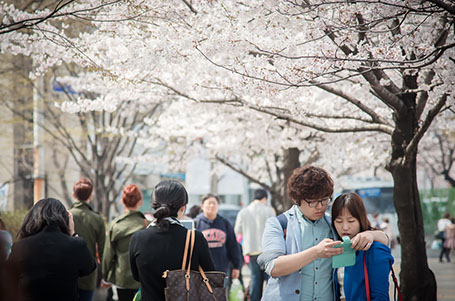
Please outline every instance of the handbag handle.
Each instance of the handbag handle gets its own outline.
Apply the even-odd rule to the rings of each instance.
[[[182,265],[181,269],[184,270],[186,269],[186,264],[188,248],[189,244],[190,236],[190,231],[187,231],[187,234],[185,244],[184,252],[183,256]]]
[[[194,230],[188,230],[185,245],[184,254],[182,262],[182,270],[186,270],[185,277],[185,281],[187,293],[189,292],[190,288],[190,272],[192,256],[193,251],[194,247],[195,234]],[[186,267],[186,262],[188,251],[189,245],[191,245],[190,248],[189,261],[187,269]]]

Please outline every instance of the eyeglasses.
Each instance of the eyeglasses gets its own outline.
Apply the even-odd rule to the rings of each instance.
[[[319,202],[322,206],[326,206],[331,200],[331,197],[327,197],[322,199],[311,201],[304,200],[308,205],[311,208],[315,208]]]

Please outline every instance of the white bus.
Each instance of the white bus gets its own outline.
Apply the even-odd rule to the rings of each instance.
[[[399,238],[399,234],[397,216],[393,201],[393,182],[381,180],[377,178],[365,178],[363,179],[358,179],[346,181],[342,188],[342,193],[349,192],[355,192],[363,199],[370,221],[373,221],[373,215],[375,212],[379,213],[379,218],[382,222],[383,217],[387,217],[395,233]]]

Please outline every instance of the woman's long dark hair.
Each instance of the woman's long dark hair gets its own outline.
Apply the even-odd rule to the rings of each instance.
[[[155,186],[152,196],[153,202],[151,207],[155,210],[153,216],[157,219],[156,221],[158,228],[169,228],[169,221],[164,218],[171,217],[177,217],[177,214],[180,208],[188,203],[188,194],[184,186],[180,182],[173,180],[166,180],[162,181]]]
[[[64,233],[70,235],[69,222],[69,217],[65,207],[59,200],[51,198],[39,200],[26,215],[17,235],[19,239],[22,239],[31,236],[40,232],[48,225],[55,225]]]

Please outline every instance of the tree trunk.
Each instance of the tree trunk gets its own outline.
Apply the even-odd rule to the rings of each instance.
[[[407,160],[404,160],[406,147],[411,140],[418,126],[412,104],[408,106],[403,112],[398,112],[395,116],[396,127],[392,136],[392,157],[388,167],[393,177],[394,183],[394,203],[398,216],[398,224],[401,240],[401,262],[400,285],[404,300],[436,300],[436,283],[434,274],[429,268],[427,261],[423,220],[419,194],[417,185],[416,164],[417,150],[414,150]]]
[[[300,154],[300,150],[297,148],[289,148],[284,151],[284,156],[283,177],[283,181],[282,190],[283,200],[282,198],[283,209],[286,210],[292,207],[293,203],[291,199],[287,195],[287,184],[288,180],[292,174],[292,173],[296,168],[300,167],[300,159],[299,161]]]
[[[415,160],[413,165],[408,167],[398,166],[393,167],[392,174],[394,181],[394,202],[398,215],[398,226],[400,231],[401,245],[401,263],[400,282],[404,300],[436,300],[436,285],[435,276],[428,266],[422,213],[416,179]]]

